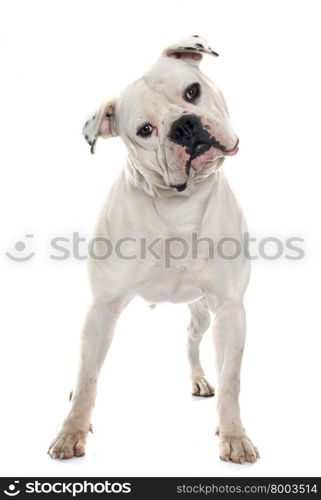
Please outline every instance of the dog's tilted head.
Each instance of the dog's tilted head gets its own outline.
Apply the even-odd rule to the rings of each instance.
[[[133,181],[151,193],[163,193],[167,191],[182,192],[188,187],[210,175],[222,161],[223,156],[236,154],[238,150],[238,139],[230,125],[227,107],[222,93],[199,69],[199,64],[204,53],[217,56],[204,39],[195,35],[184,39],[179,43],[166,48],[162,55],[151,69],[138,80],[129,85],[117,98],[104,101],[98,110],[89,117],[84,126],[83,132],[93,154],[98,137],[120,136],[126,144],[129,155],[129,173]]]

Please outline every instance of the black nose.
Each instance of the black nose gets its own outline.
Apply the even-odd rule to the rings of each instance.
[[[188,148],[193,148],[194,144],[199,142],[199,139],[203,138],[205,132],[202,126],[200,119],[196,115],[190,114],[188,115],[184,115],[175,121],[172,125],[170,130],[169,137],[172,141],[180,145],[185,146]]]

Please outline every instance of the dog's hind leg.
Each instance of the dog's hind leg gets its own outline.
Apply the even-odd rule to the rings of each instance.
[[[205,296],[195,302],[188,304],[191,312],[191,320],[188,329],[188,357],[191,369],[192,391],[192,395],[206,397],[214,395],[214,390],[213,388],[206,379],[200,361],[199,348],[202,337],[210,325],[210,314]]]

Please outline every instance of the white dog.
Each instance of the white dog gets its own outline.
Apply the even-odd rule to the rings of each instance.
[[[82,336],[79,374],[71,402],[71,409],[49,450],[51,457],[60,459],[84,455],[87,435],[91,427],[91,414],[95,401],[97,381],[102,364],[112,340],[117,318],[133,297],[139,295],[151,303],[167,301],[188,303],[192,316],[188,334],[188,354],[191,367],[192,393],[199,396],[212,396],[215,392],[206,379],[199,358],[199,346],[202,336],[209,326],[211,312],[214,319],[214,333],[218,378],[217,392],[219,449],[221,459],[241,463],[258,459],[258,450],[247,436],[241,422],[239,404],[240,369],[245,337],[245,315],[243,297],[249,280],[250,264],[243,251],[244,247],[245,220],[220,168],[225,156],[237,154],[238,140],[230,125],[228,111],[222,93],[198,68],[204,53],[217,55],[203,38],[193,35],[166,49],[151,70],[129,86],[116,99],[107,99],[86,121],[83,132],[94,153],[97,137],[120,136],[126,144],[128,156],[125,168],[112,188],[97,225],[95,245],[90,260],[90,272],[93,294],[93,302],[86,319]],[[215,245],[215,256],[211,255],[213,241]]]

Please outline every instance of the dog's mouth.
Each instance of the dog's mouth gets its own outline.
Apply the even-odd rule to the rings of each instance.
[[[220,144],[214,137],[210,141],[202,142],[195,142],[193,146],[190,150],[190,154],[185,166],[186,175],[189,177],[191,167],[196,170],[201,166],[206,163],[208,163],[217,158],[217,150],[221,151],[224,154],[221,156],[232,156],[236,155],[239,149],[239,139],[237,139],[236,143],[231,149],[227,149],[224,145]],[[181,184],[171,184],[170,187],[175,189],[179,192],[184,191],[187,187],[187,182]]]
[[[198,144],[197,142],[192,150],[192,152],[191,156],[194,158],[195,158],[201,155],[210,149],[211,145],[209,142],[199,142]]]
[[[199,117],[193,114],[182,116],[172,124],[168,138],[173,143],[177,144],[181,149],[177,149],[178,158],[184,159],[186,165],[181,165],[185,170],[186,178],[186,182],[182,184],[177,184],[169,186],[183,192],[186,188],[191,169],[193,169],[196,173],[201,170],[203,166],[208,165],[222,156],[234,156],[238,151],[239,140],[237,139],[233,147],[229,149],[223,144],[213,135],[209,131],[209,126],[202,123]]]
[[[232,149],[229,150],[225,149],[225,155],[229,156],[233,156],[238,153],[239,149],[239,139],[237,139],[237,141],[235,145]]]
[[[191,167],[196,169],[205,163],[217,158],[217,151],[222,152],[224,156],[232,156],[238,153],[239,138],[233,148],[228,149],[213,137],[211,139],[205,142],[196,142],[191,150],[191,153],[185,165],[185,170],[188,177],[189,175]]]
[[[197,158],[201,156],[205,153],[212,148],[221,150],[225,155],[234,156],[238,151],[239,139],[237,139],[237,141],[233,148],[229,149],[229,150],[223,145],[213,137],[212,137],[210,141],[202,142],[196,142],[193,147],[192,150],[190,157],[191,161],[196,158]]]

